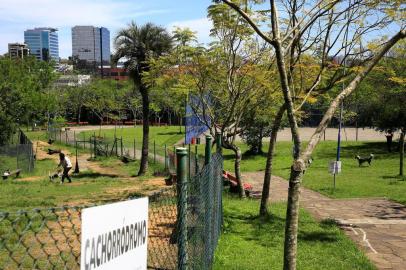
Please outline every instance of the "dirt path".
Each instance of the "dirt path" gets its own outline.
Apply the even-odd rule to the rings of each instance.
[[[330,219],[334,219],[351,239],[352,239],[361,247],[372,262],[380,269],[402,270],[406,269],[406,206],[382,198],[352,199],[332,199],[311,190],[305,188],[301,188],[301,197],[300,204],[314,216],[317,220]],[[271,201],[287,201],[288,182],[280,177],[273,176],[270,195]],[[245,180],[252,184],[255,192],[261,191],[264,174],[262,172],[244,173]]]

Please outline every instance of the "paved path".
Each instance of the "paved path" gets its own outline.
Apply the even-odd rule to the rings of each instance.
[[[301,188],[301,198],[300,202],[301,206],[308,210],[317,220],[330,219],[334,219],[351,239],[352,239],[361,247],[372,262],[380,269],[406,270],[406,206],[380,198],[354,199],[331,199],[309,189]],[[280,177],[273,176],[271,186],[270,201],[286,201],[287,197],[288,182]],[[244,173],[245,180],[253,185],[254,191],[258,191],[262,190],[263,172]]]

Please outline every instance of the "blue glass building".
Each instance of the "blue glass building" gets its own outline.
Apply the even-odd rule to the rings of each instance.
[[[31,55],[36,55],[37,59],[47,61],[53,60],[59,63],[59,46],[57,30],[56,28],[36,28],[32,29],[24,31],[24,41],[28,46]]]

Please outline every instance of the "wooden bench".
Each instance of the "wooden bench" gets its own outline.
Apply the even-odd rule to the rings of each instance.
[[[177,177],[176,173],[172,172],[169,172],[169,174],[168,178],[165,179],[165,184],[168,186],[170,186],[176,183],[177,181]]]
[[[133,162],[136,160],[128,156],[122,156],[121,159],[122,162],[126,164],[132,162]]]
[[[20,173],[23,170],[19,169],[16,169],[16,170],[9,172],[7,172],[3,173],[3,180],[6,180],[7,178],[12,176],[19,177]]]
[[[223,171],[223,179],[225,183],[230,185],[230,192],[235,193],[239,193],[238,184],[237,178],[228,172],[227,171]],[[249,197],[251,192],[252,192],[252,185],[247,183],[243,183],[243,188],[247,197]]]

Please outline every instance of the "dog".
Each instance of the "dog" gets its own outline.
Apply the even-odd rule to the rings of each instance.
[[[48,175],[49,173],[49,180],[52,182],[54,182],[54,179],[57,179],[62,177],[62,172],[60,171],[56,171],[58,172],[52,172],[54,173],[49,172]]]
[[[371,153],[369,157],[365,157],[363,158],[358,155],[355,156],[355,159],[357,159],[359,164],[359,166],[360,168],[362,164],[367,162],[369,165],[370,167],[373,157],[374,159],[374,155]]]
[[[8,176],[12,175],[11,174],[10,169],[8,169],[4,171],[3,176],[3,180],[6,180]]]

